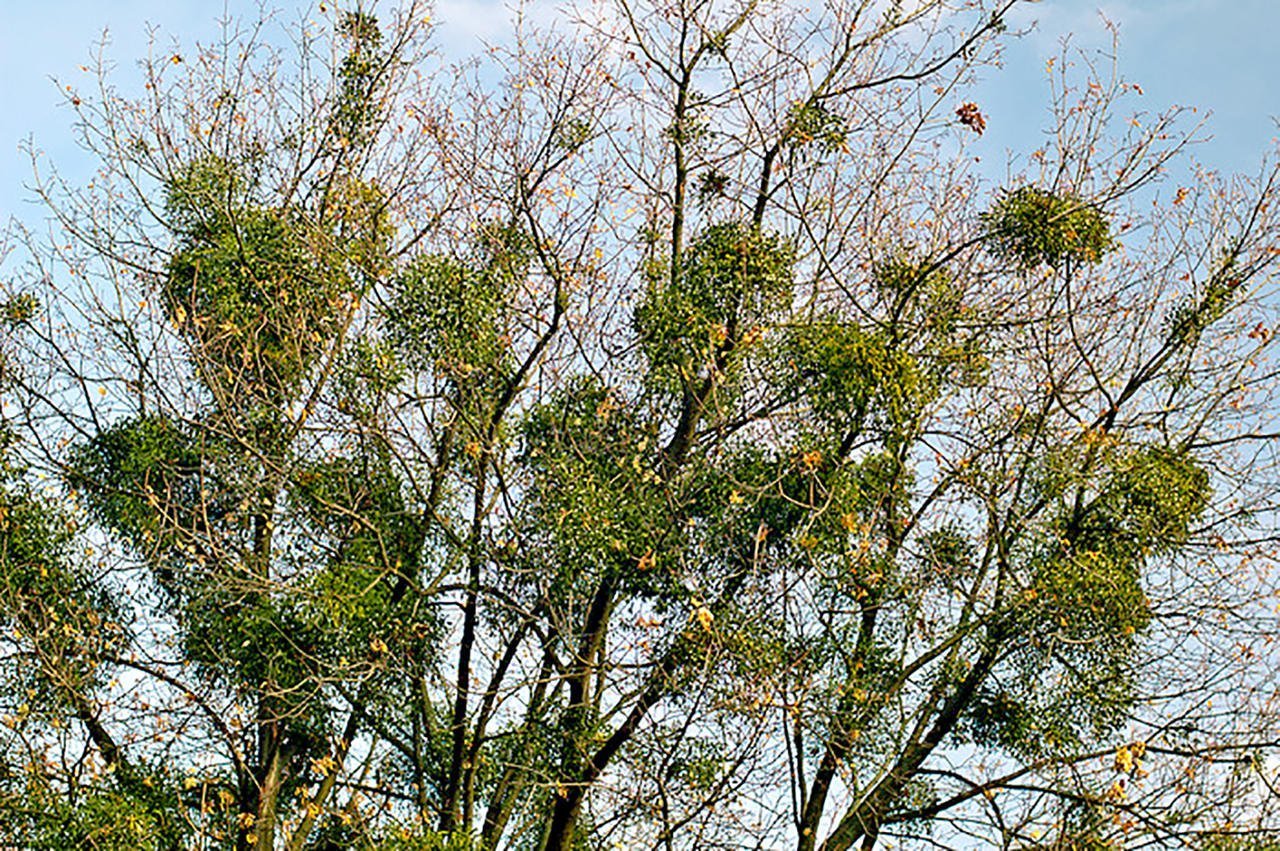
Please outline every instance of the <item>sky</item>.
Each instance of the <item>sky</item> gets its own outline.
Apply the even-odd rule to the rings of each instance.
[[[1016,30],[1035,25],[1029,34],[1008,44],[1002,70],[994,71],[972,94],[986,115],[989,129],[982,141],[984,157],[994,163],[1033,149],[1047,120],[1048,89],[1044,69],[1046,60],[1060,52],[1062,39],[1070,35],[1074,46],[1088,50],[1106,49],[1111,42],[1102,16],[1116,24],[1120,34],[1119,68],[1124,78],[1142,85],[1145,108],[1155,113],[1178,103],[1212,112],[1208,127],[1213,139],[1196,151],[1201,162],[1220,171],[1257,173],[1263,155],[1274,148],[1280,105],[1280,88],[1275,79],[1274,34],[1280,30],[1280,2],[1263,0],[1043,0],[1021,10],[1011,22]],[[257,0],[17,0],[0,0],[4,23],[0,39],[0,223],[12,216],[29,222],[40,213],[24,186],[31,183],[31,163],[21,147],[28,138],[65,174],[88,176],[93,165],[72,145],[72,112],[61,101],[56,79],[64,83],[84,82],[83,66],[107,32],[107,56],[116,60],[121,88],[135,92],[134,62],[145,54],[151,27],[163,44],[175,38],[185,44],[214,37],[220,16],[256,14]],[[435,20],[443,24],[442,44],[464,56],[483,38],[501,34],[507,14],[503,0],[436,0]],[[279,0],[274,4],[294,14],[306,4]],[[536,5],[554,0],[530,0]]]

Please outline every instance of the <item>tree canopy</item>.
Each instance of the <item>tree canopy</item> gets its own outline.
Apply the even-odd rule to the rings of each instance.
[[[428,6],[319,5],[316,21],[228,20],[216,44],[152,51],[141,91],[117,91],[104,59],[93,93],[66,87],[79,141],[100,167],[85,187],[40,171],[49,232],[10,229],[0,322],[0,845],[42,849],[470,851],[474,849],[999,847],[1011,849],[1276,848],[1280,737],[1276,684],[1274,273],[1280,250],[1276,167],[1245,179],[1187,166],[1200,130],[1186,110],[1142,110],[1141,89],[1074,53],[1051,65],[1051,132],[993,186],[972,163],[987,118],[966,93],[996,62],[1014,0],[789,3],[760,0],[622,0],[588,5],[545,32],[516,15],[511,38],[462,66],[437,58]]]

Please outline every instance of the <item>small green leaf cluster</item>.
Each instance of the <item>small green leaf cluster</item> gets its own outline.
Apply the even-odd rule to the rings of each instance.
[[[806,324],[792,328],[788,337],[788,347],[797,388],[809,402],[815,415],[828,427],[859,431],[867,427],[890,429],[901,426],[914,419],[922,408],[935,397],[937,390],[920,363],[906,348],[898,345],[886,330],[845,323],[827,322]]]
[[[1004,193],[987,213],[981,216],[991,248],[996,255],[1024,269],[1031,269],[1044,263],[1057,269],[1065,262],[1076,264],[1094,264],[1114,247],[1108,220],[1101,211],[1070,193],[1056,193],[1029,185]]]
[[[342,175],[336,177],[326,197],[313,245],[321,260],[353,282],[352,292],[363,293],[391,273],[392,269],[388,248],[395,236],[395,228],[388,210],[387,197],[374,178],[368,181]]]
[[[1235,264],[1233,255],[1229,255],[1205,287],[1203,293],[1174,308],[1165,319],[1167,338],[1171,343],[1187,348],[1194,346],[1199,340],[1204,331],[1226,313],[1238,291],[1240,280],[1233,272]]]
[[[310,721],[304,708],[312,694],[302,692],[312,673],[320,638],[316,629],[291,602],[262,595],[260,582],[253,578],[231,574],[212,578],[193,593],[183,613],[183,643],[188,656],[207,675],[237,687],[281,691],[303,720]]]
[[[1121,656],[1096,660],[1092,666],[1054,665],[1045,662],[1043,648],[1029,654],[1018,656],[1009,667],[981,687],[968,711],[963,730],[978,743],[1029,759],[1072,751],[1101,741],[1124,721],[1133,701],[1135,682],[1132,669]]]
[[[682,256],[677,280],[673,281],[664,274],[651,274],[644,297],[633,314],[640,341],[658,386],[682,387],[714,370],[717,357],[732,350],[740,336],[790,304],[794,250],[788,239],[737,221],[711,225],[695,239]]]
[[[420,828],[406,828],[388,832],[386,836],[373,847],[372,851],[476,851],[480,846],[467,831],[454,831],[447,834],[442,834],[430,829]]]
[[[832,153],[845,147],[848,139],[847,121],[841,116],[833,112],[821,103],[810,101],[794,104],[790,111],[784,131],[784,137],[790,146],[799,147],[814,143],[827,153]]]
[[[659,542],[675,544],[667,518],[662,483],[653,471],[655,434],[643,425],[635,411],[611,390],[593,379],[584,378],[568,385],[555,398],[531,410],[522,427],[523,458],[535,479],[530,504],[536,514],[535,523],[545,530],[552,530],[556,559],[567,592],[575,580],[597,581],[601,574],[617,577],[633,589],[661,591],[673,581],[657,550]]]
[[[0,318],[8,325],[17,325],[31,321],[39,311],[40,307],[39,302],[35,295],[23,292],[15,295],[0,304]]]
[[[333,125],[339,148],[361,145],[368,141],[382,107],[374,96],[384,71],[383,66],[387,60],[381,50],[382,34],[375,16],[367,12],[351,11],[343,14],[338,23],[337,33],[350,44],[336,72],[338,88],[334,110]]]
[[[419,565],[425,534],[422,516],[407,507],[399,478],[373,454],[360,458],[337,458],[307,466],[297,473],[290,497],[309,533],[306,538],[314,545],[321,545],[327,561],[303,580],[301,596],[319,634],[319,647],[325,660],[357,659],[389,653],[423,652],[422,641],[436,634],[435,615],[420,613],[412,619],[395,607],[394,591]]]
[[[714,168],[700,173],[697,181],[696,192],[700,201],[705,203],[724,195],[730,183],[730,176]]]
[[[709,791],[719,779],[724,769],[725,759],[722,744],[705,739],[691,739],[684,742],[680,752],[672,756],[668,763],[668,778],[679,780],[693,789],[701,791]]]
[[[924,574],[929,578],[927,584],[940,580],[944,584],[949,585],[958,581],[971,573],[976,564],[977,550],[970,538],[955,523],[950,523],[925,533],[916,540],[916,557]]]
[[[333,237],[306,226],[295,211],[252,204],[246,193],[244,180],[234,168],[216,158],[195,161],[167,185],[167,206],[182,230],[161,288],[166,314],[191,345],[201,381],[221,399],[234,399],[246,407],[274,409],[296,396],[314,363],[336,331],[349,294],[359,289],[347,273],[347,264],[335,262]]]
[[[38,714],[55,713],[71,705],[74,696],[90,691],[98,682],[101,655],[119,648],[125,638],[118,613],[105,593],[93,583],[91,569],[78,563],[73,550],[74,519],[46,500],[35,495],[22,480],[0,481],[0,629],[13,636],[25,653],[4,665],[10,693],[25,694],[29,706]]]
[[[711,125],[705,114],[694,108],[686,108],[682,116],[665,129],[665,135],[674,143],[678,145],[689,145],[696,144],[706,139],[711,132]],[[695,91],[688,99],[696,103],[700,99]]]
[[[154,561],[161,570],[161,582],[176,593],[171,561],[181,563],[188,559],[192,544],[206,535],[208,521],[220,521],[232,511],[221,488],[216,486],[208,445],[201,446],[178,422],[162,416],[147,416],[119,422],[100,432],[95,438],[73,448],[67,459],[66,483],[75,491],[82,493],[91,516],[98,522],[122,535],[138,553]]]
[[[1146,628],[1150,618],[1149,605],[1141,586],[1141,569],[1148,559],[1174,550],[1185,541],[1190,528],[1209,503],[1209,475],[1188,453],[1160,446],[1110,449],[1107,476],[1099,483],[1092,499],[1081,500],[1079,487],[1066,491],[1067,500],[1052,535],[1056,538],[1035,561],[1031,585],[1044,632],[1061,638],[1078,652],[1128,647],[1130,637]]]
[[[26,801],[12,811],[32,813],[28,825],[7,824],[4,834],[22,836],[23,847],[36,851],[182,851],[190,831],[174,783],[162,773],[153,772],[145,782],[131,777],[111,777],[100,785],[76,790],[71,796],[60,790],[28,788]]]
[[[398,385],[407,377],[408,370],[399,357],[396,346],[390,339],[362,336],[345,347],[339,357],[333,377],[333,393],[337,410],[364,422],[371,422]]]
[[[1132,664],[1138,636],[1147,628],[1153,615],[1142,585],[1143,566],[1152,558],[1172,552],[1185,542],[1191,526],[1207,507],[1210,493],[1208,472],[1186,451],[1160,446],[1123,446],[1097,434],[1047,463],[1053,482],[1040,494],[1059,501],[1057,516],[1039,550],[1029,561],[1030,578],[1010,608],[1011,664],[982,692],[969,721],[976,739],[1026,756],[1095,741],[1121,721],[1137,690]]]
[[[965,304],[964,295],[948,268],[928,258],[900,253],[887,260],[875,264],[872,273],[875,286],[889,302],[893,319],[889,324],[899,336],[911,341],[912,349],[938,386],[951,385],[966,387],[981,386],[986,380],[989,364],[978,329],[982,324],[975,311]]]
[[[567,151],[576,151],[590,141],[593,131],[592,121],[585,117],[576,117],[568,120],[558,128],[555,137],[555,143],[558,148]]]
[[[470,257],[427,255],[417,258],[395,281],[395,293],[386,315],[389,337],[403,361],[415,369],[431,369],[440,377],[458,387],[477,387],[492,383],[508,370],[507,358],[512,341],[507,329],[508,298],[527,273],[532,248],[525,233],[513,227],[487,226]]]
[[[988,364],[976,323],[949,271],[933,262],[903,254],[873,265],[872,280],[887,315],[880,321],[854,321],[832,316],[789,327],[783,348],[790,362],[792,391],[805,400],[821,426],[845,434],[874,430],[884,438],[903,439],[946,388],[980,386],[986,379]]]

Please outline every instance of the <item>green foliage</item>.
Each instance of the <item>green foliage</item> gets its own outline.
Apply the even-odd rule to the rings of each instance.
[[[700,172],[698,179],[696,190],[699,199],[705,203],[715,198],[723,196],[730,182],[729,176],[715,169]]]
[[[394,300],[386,313],[389,336],[401,357],[415,369],[431,368],[441,377],[458,386],[482,386],[503,375],[508,368],[506,360],[511,344],[506,315],[509,295],[526,274],[532,251],[527,235],[515,228],[492,225],[481,228],[470,256],[465,258],[425,255],[416,259],[396,280]]]
[[[665,544],[673,544],[662,484],[651,468],[656,435],[640,423],[636,412],[611,390],[588,378],[567,385],[555,398],[529,412],[522,429],[524,456],[535,479],[531,502],[536,512],[534,523],[543,530],[553,530],[554,564],[568,592],[575,580],[590,581],[603,574],[620,578],[631,588],[661,590],[673,580],[659,548]]]
[[[672,756],[667,765],[668,776],[693,789],[705,792],[710,790],[722,775],[725,765],[722,748],[720,743],[705,739],[691,739],[683,743],[679,753]]]
[[[812,323],[796,327],[790,331],[788,345],[798,388],[808,400],[814,412],[825,424],[857,432],[866,427],[889,429],[899,428],[909,423],[938,391],[915,358],[903,346],[898,346],[886,331],[879,329],[868,330],[854,324]]]
[[[398,293],[388,317],[399,350],[414,366],[431,366],[440,374],[456,382],[464,382],[475,374],[487,372],[500,361],[506,346],[498,331],[502,298],[489,282],[457,260],[428,255],[416,261],[400,278]]]
[[[0,304],[0,317],[6,323],[12,326],[28,322],[36,316],[40,308],[39,302],[35,295],[28,293],[18,293]]]
[[[1047,659],[1042,646],[1017,657],[1013,663],[977,692],[964,726],[975,742],[1027,759],[1071,753],[1083,747],[1096,745],[1123,723],[1134,700],[1135,689],[1139,687],[1125,658],[1119,654],[1110,659],[1095,659],[1092,665],[1059,664],[1060,658]]]
[[[343,175],[337,177],[329,189],[316,233],[311,238],[311,249],[326,268],[347,279],[352,293],[359,295],[379,283],[393,271],[388,249],[395,236],[395,228],[388,210],[388,199],[376,179],[366,181]]]
[[[1135,558],[1168,553],[1185,543],[1190,528],[1208,506],[1211,492],[1208,470],[1186,450],[1152,445],[1135,447],[1112,464],[1111,475],[1086,516],[1079,524],[1082,536],[1108,534],[1113,545]]]
[[[1206,507],[1210,496],[1208,474],[1187,452],[1159,446],[1121,446],[1095,434],[1079,446],[1049,464],[1059,481],[1048,490],[1060,500],[1059,516],[1041,550],[1030,562],[1031,576],[1012,608],[1016,615],[1006,628],[1019,637],[1011,646],[1011,666],[984,689],[969,719],[977,740],[1032,757],[1098,740],[1122,721],[1138,690],[1132,666],[1137,638],[1151,622],[1151,606],[1142,586],[1143,568],[1150,558],[1176,551]],[[1086,472],[1090,458],[1100,458],[1103,471]]]
[[[163,291],[167,313],[196,349],[202,381],[224,394],[258,405],[277,405],[295,396],[307,374],[339,325],[346,281],[316,266],[301,225],[280,211],[249,208],[232,221],[217,223],[209,232],[190,239],[172,258]]]
[[[291,497],[309,530],[310,549],[299,555],[300,562],[313,564],[301,594],[325,658],[354,660],[371,656],[373,661],[385,654],[424,653],[425,640],[435,636],[435,616],[430,611],[413,616],[402,606],[396,607],[395,588],[399,588],[402,603],[409,578],[418,571],[425,534],[423,518],[406,505],[401,482],[386,462],[372,455],[358,458],[337,458],[309,466],[297,472]],[[314,564],[318,547],[326,562],[317,569]]]
[[[365,12],[345,12],[338,21],[337,33],[347,44],[347,52],[336,71],[338,90],[334,110],[333,129],[339,149],[365,144],[369,141],[381,109],[376,93],[388,59],[382,52],[382,34],[375,16]]]
[[[681,281],[690,305],[699,319],[724,324],[756,321],[789,304],[792,281],[792,267],[795,257],[792,244],[780,235],[761,231],[738,222],[728,222],[710,226],[690,246],[683,259]]]
[[[35,791],[26,803],[36,811],[29,824],[21,828],[23,847],[37,851],[183,851],[188,829],[174,785],[167,780],[143,782],[108,779],[102,786],[77,791],[78,795],[69,798],[60,791],[48,789]]]
[[[567,151],[576,151],[588,142],[592,138],[593,129],[591,120],[585,117],[577,117],[566,121],[564,125],[559,128],[556,135],[555,144],[560,148]]]
[[[1113,246],[1109,222],[1102,212],[1069,193],[1056,194],[1033,186],[1024,186],[1003,194],[982,218],[992,250],[999,256],[1027,270],[1043,263],[1057,269],[1065,260],[1077,264],[1098,262]]]
[[[1107,477],[1100,482],[1093,500],[1065,503],[1056,533],[1058,545],[1050,544],[1043,557],[1036,561],[1031,586],[1048,631],[1081,650],[1129,643],[1126,639],[1145,628],[1150,618],[1149,605],[1141,586],[1141,568],[1151,556],[1171,551],[1185,541],[1189,528],[1206,508],[1210,494],[1207,472],[1185,453],[1157,445],[1112,452]]]
[[[793,106],[789,114],[784,136],[790,145],[797,147],[815,143],[826,153],[831,153],[846,147],[848,136],[847,122],[843,117],[830,111],[822,102],[806,101]]]
[[[479,846],[471,835],[461,831],[444,834],[431,830],[407,829],[392,832],[372,847],[374,851],[475,851]]]
[[[382,194],[375,184],[339,177],[332,183],[323,208],[313,217],[294,207],[255,202],[253,181],[244,174],[250,163],[233,164],[211,155],[188,163],[165,184],[165,203],[179,239],[160,288],[166,315],[190,345],[197,376],[221,406],[242,416],[252,412],[278,419],[280,407],[296,397],[318,361],[328,349],[357,297],[387,270],[386,246],[392,235]]]
[[[917,543],[918,557],[923,569],[930,578],[938,578],[949,584],[970,573],[976,563],[977,551],[973,543],[956,524],[948,524],[940,528],[924,534]]]
[[[334,392],[338,411],[366,422],[373,420],[396,388],[408,376],[408,370],[397,356],[396,346],[391,340],[383,338],[362,337],[343,350],[334,373]]]
[[[1204,330],[1224,315],[1238,292],[1240,279],[1234,272],[1235,261],[1234,254],[1229,254],[1198,297],[1189,298],[1186,302],[1175,307],[1165,319],[1169,342],[1188,348],[1198,342]]]
[[[691,3],[636,10],[619,64],[570,38],[540,56],[533,35],[496,59],[510,75],[462,74],[459,101],[406,59],[425,9],[398,12],[386,36],[371,13],[338,11],[334,33],[305,32],[297,78],[272,50],[201,54],[176,90],[157,75],[144,101],[82,110],[113,186],[160,215],[133,229],[116,194],[85,193],[124,233],[68,210],[86,243],[56,250],[84,280],[84,306],[47,284],[0,303],[0,344],[50,371],[54,390],[14,379],[25,446],[0,422],[0,449],[64,471],[65,512],[0,458],[0,629],[6,653],[0,782],[6,814],[26,808],[20,845],[171,851],[198,846],[431,851],[621,844],[853,846],[917,835],[943,846],[962,830],[1015,843],[1062,797],[1061,848],[1104,848],[1119,795],[1093,803],[1072,763],[1145,711],[1156,583],[1193,575],[1157,565],[1180,556],[1210,511],[1211,479],[1239,447],[1210,433],[1236,349],[1195,345],[1232,308],[1264,245],[1243,235],[1205,287],[1168,317],[1165,339],[1136,339],[1113,359],[1096,353],[1146,322],[1133,280],[1089,279],[1095,313],[1064,331],[1061,270],[1098,262],[1116,245],[1105,211],[1074,194],[1024,185],[998,195],[968,240],[966,171],[930,171],[910,130],[926,79],[964,79],[963,61],[994,19],[921,19],[890,1],[881,12],[904,42],[825,10],[837,26],[786,32],[809,17]],[[711,67],[740,33],[755,76],[740,81]],[[1108,185],[1081,158],[1078,184],[1120,204],[1128,183]],[[1216,380],[1155,390],[1177,358]],[[989,808],[971,784],[1000,774],[1017,778]],[[958,831],[945,835],[914,815],[945,805]],[[778,144],[761,162],[742,147],[772,127]],[[157,274],[118,274],[153,243]],[[117,305],[160,309],[132,328]],[[889,60],[907,54],[942,66],[893,69]],[[491,156],[495,166],[469,182],[464,164]],[[1253,208],[1258,233],[1272,233],[1267,201]],[[969,33],[939,53],[927,34]],[[593,195],[592,204],[559,204],[571,186]],[[963,104],[959,119],[981,130],[978,106]],[[879,163],[898,127],[905,147]],[[56,320],[30,321],[48,298]],[[73,358],[87,338],[108,348]],[[178,764],[181,783],[149,765]],[[672,162],[687,186],[669,192]],[[552,836],[549,813],[572,826]]]
[[[742,335],[790,305],[794,249],[786,238],[735,221],[708,226],[690,245],[681,259],[678,281],[673,282],[664,274],[652,269],[644,297],[634,313],[635,326],[658,385],[681,387],[706,374],[719,354],[731,350]]]
[[[787,329],[784,348],[792,368],[792,390],[805,399],[824,426],[855,435],[869,429],[897,440],[905,438],[947,387],[976,387],[985,381],[988,365],[973,312],[964,305],[961,294],[948,270],[922,259],[900,255],[874,265],[871,276],[891,315],[888,322],[866,324],[833,318],[806,322]]]
[[[118,422],[89,441],[73,448],[68,457],[66,479],[71,488],[82,493],[92,518],[126,539],[138,552],[160,567],[162,583],[175,592],[179,590],[171,559],[181,563],[208,531],[208,523],[222,520],[231,510],[212,470],[209,444],[201,446],[181,425],[165,417],[154,416]]]
[[[248,185],[241,168],[219,157],[205,156],[182,164],[166,183],[164,201],[166,214],[176,232],[194,240],[212,237],[236,217],[248,198]]]
[[[261,583],[250,578],[220,577],[203,585],[184,609],[183,651],[205,676],[239,689],[254,689],[274,702],[274,710],[290,732],[306,739],[323,732],[327,709],[320,700],[319,652],[324,636],[318,625],[301,611],[294,600],[269,598],[261,593]]]
[[[67,519],[43,505],[8,492],[0,496],[0,510],[5,513],[0,525],[0,625],[14,640],[21,653],[4,661],[5,688],[10,694],[23,695],[19,716],[31,712],[40,717],[56,716],[75,705],[78,697],[101,684],[101,656],[119,649],[125,637],[118,615],[107,596],[92,584],[90,573],[71,563],[68,551],[69,536],[58,526],[64,526]]]

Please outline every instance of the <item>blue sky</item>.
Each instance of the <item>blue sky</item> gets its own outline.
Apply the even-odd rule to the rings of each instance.
[[[1147,110],[1158,111],[1176,103],[1213,111],[1209,128],[1215,139],[1197,151],[1202,162],[1224,171],[1256,172],[1262,155],[1274,147],[1280,106],[1280,87],[1276,80],[1275,32],[1280,31],[1280,3],[1267,0],[1044,0],[1019,12],[1015,26],[1038,22],[1033,33],[1007,47],[1004,70],[993,74],[974,94],[990,121],[981,152],[990,163],[1003,163],[1009,151],[1024,153],[1035,145],[1048,113],[1044,60],[1058,52],[1061,38],[1072,33],[1075,46],[1091,49],[1110,45],[1101,14],[1113,21],[1121,31],[1120,68],[1125,77],[1142,85]],[[133,61],[146,52],[149,26],[156,27],[162,43],[177,38],[184,43],[212,38],[223,11],[236,15],[256,14],[256,0],[85,0],[0,0],[5,17],[0,39],[0,221],[13,214],[27,221],[38,214],[22,184],[30,182],[30,165],[18,144],[29,136],[65,174],[87,176],[91,164],[72,146],[71,112],[61,104],[53,78],[77,83],[86,77],[80,70],[106,29],[111,35],[107,54],[118,62],[120,87],[131,90]],[[500,0],[437,0],[436,19],[444,23],[451,50],[502,31],[506,15]],[[306,5],[280,0],[277,5],[294,11]]]

